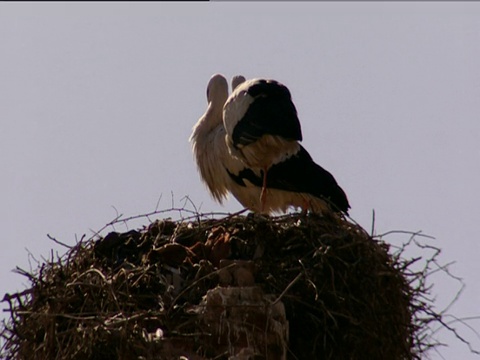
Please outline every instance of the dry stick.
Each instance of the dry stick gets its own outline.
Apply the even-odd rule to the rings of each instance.
[[[41,316],[46,317],[52,317],[56,318],[59,317],[71,319],[76,320],[97,320],[98,316],[97,315],[87,316],[77,316],[68,314],[60,313],[41,313],[41,315]],[[40,313],[31,311],[20,310],[16,313],[23,315],[27,315],[34,314],[39,315]]]
[[[372,209],[372,220],[371,231],[371,235],[369,236],[374,237],[375,229],[375,209]]]
[[[270,308],[271,308],[277,304],[283,297],[294,284],[300,279],[303,274],[301,271],[287,286],[278,297],[274,301],[270,303]],[[267,316],[267,321],[264,334],[265,340],[265,355],[268,357],[267,334],[270,316]]]
[[[441,251],[441,249],[426,244],[422,244],[415,240],[415,236],[423,236],[431,239],[432,237],[417,233],[413,233],[412,236],[406,244],[401,249],[400,253],[411,243],[413,243],[421,249],[426,250],[432,250],[433,254],[426,262],[424,269],[417,273],[411,273],[415,275],[415,280],[421,281],[417,290],[419,294],[423,293],[425,294],[430,290],[425,285],[427,278],[431,275],[439,271],[441,271],[456,280],[461,282],[462,286],[453,299],[445,308],[438,313],[434,312],[432,301],[423,295],[421,297],[425,298],[429,304],[425,303],[418,309],[415,311],[419,310],[427,315],[425,319],[417,318],[418,321],[422,321],[426,323],[430,323],[434,321],[438,322],[441,326],[435,330],[431,329],[430,337],[440,330],[445,328],[454,334],[456,338],[466,344],[471,352],[480,355],[480,351],[474,349],[469,341],[465,339],[458,333],[457,329],[449,325],[457,321],[447,322],[443,320],[445,316],[447,316],[446,312],[459,298],[465,287],[465,285],[460,277],[452,275],[448,267],[454,263],[452,262],[445,265],[441,265],[436,261]],[[430,270],[430,264],[434,264],[438,269]],[[460,319],[457,320],[463,324],[472,329],[470,326]],[[423,349],[424,351],[433,346],[426,344],[427,348]],[[400,233],[409,233],[402,231],[394,231]],[[386,233],[386,234],[394,232],[393,231]]]
[[[213,271],[210,273],[196,280],[180,292],[174,299],[167,312],[168,314],[172,308],[181,296],[201,281],[208,278],[222,270],[231,268],[237,265],[233,263],[229,265],[220,269]]]
[[[190,210],[183,207],[177,208],[173,206],[169,209],[162,210],[158,210],[158,204],[154,211],[149,212],[144,214],[131,216],[126,218],[122,218],[123,214],[119,214],[118,210],[112,206],[115,209],[117,216],[97,231],[90,229],[94,234],[89,240],[91,240],[95,235],[100,237],[100,233],[108,227],[116,224],[121,222],[125,223],[129,221],[141,218],[149,218],[150,216],[172,212],[178,212],[182,221],[194,219],[199,219],[204,218],[208,216],[212,216],[216,215],[221,216],[228,216],[222,220],[222,221],[246,212],[249,209],[245,208],[235,213],[213,212],[207,213],[198,213],[197,208],[188,196],[186,196],[181,200],[185,200],[185,204],[190,201],[195,210]],[[182,212],[190,213],[191,215],[187,217],[183,217]]]
[[[452,327],[447,323],[444,321],[441,315],[435,313],[431,313],[430,315],[448,330],[453,333],[456,337],[458,339],[462,342],[467,345],[470,351],[475,354],[480,355],[480,351],[474,349],[469,341],[465,339],[458,333],[457,329]]]
[[[391,230],[384,233],[377,235],[376,238],[381,238],[391,234],[408,234],[414,236],[418,236],[427,238],[435,240],[436,238],[432,236],[424,234],[421,233],[421,230],[416,232],[411,231],[397,230]]]
[[[480,339],[480,333],[474,328],[465,321],[470,320],[480,320],[480,316],[474,316],[462,318],[458,318],[452,315],[445,315],[454,319],[446,323],[450,325],[459,322],[467,327]],[[437,332],[443,328],[438,328],[433,331],[433,333]]]
[[[302,271],[301,273],[298,274],[287,286],[277,298],[277,299],[273,301],[270,305],[273,306],[277,304],[288,291],[303,275]]]
[[[101,271],[95,268],[91,268],[84,272],[79,275],[73,282],[69,283],[66,285],[67,287],[72,286],[78,284],[77,281],[84,276],[90,273],[95,273],[101,277],[105,284],[107,284],[114,301],[117,307],[118,311],[122,312],[123,313],[121,309],[122,309],[119,303],[116,295],[112,287],[112,283],[105,276]]]
[[[69,249],[72,249],[73,246],[68,245],[60,241],[48,234],[47,235],[48,238],[56,243]]]
[[[158,199],[157,202],[155,209],[155,211],[157,211],[161,200],[162,198],[162,194],[161,194]]]

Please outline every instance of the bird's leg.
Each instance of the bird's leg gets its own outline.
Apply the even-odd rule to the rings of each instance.
[[[267,194],[266,195],[267,187],[267,168],[266,165],[263,169],[263,182],[262,189],[260,197],[261,203],[261,212],[264,213],[265,209],[266,202],[266,198]]]
[[[311,204],[309,200],[305,198],[303,198],[303,200],[302,211],[301,211],[303,215],[306,215],[310,209],[311,208]]]

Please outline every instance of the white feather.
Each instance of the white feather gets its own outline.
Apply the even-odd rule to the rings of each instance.
[[[255,99],[247,93],[248,87],[251,84],[252,80],[248,80],[238,85],[230,96],[225,104],[223,112],[224,125],[228,135],[231,137],[235,128],[239,121],[243,118],[249,107],[253,103]]]
[[[259,202],[261,189],[251,184],[247,186],[242,186],[236,183],[230,176],[226,170],[233,174],[237,175],[245,166],[240,160],[231,156],[228,150],[225,140],[226,134],[222,119],[222,111],[224,103],[228,95],[228,86],[224,77],[217,74],[210,79],[208,86],[208,98],[209,103],[205,113],[194,126],[190,139],[193,149],[194,156],[202,179],[207,186],[214,199],[221,204],[230,191],[242,205],[251,209],[260,209]]]

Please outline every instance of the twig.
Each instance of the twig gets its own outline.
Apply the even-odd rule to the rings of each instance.
[[[294,284],[305,274],[301,272],[292,280],[282,292],[271,304],[271,306],[273,306],[277,304],[283,297]]]
[[[393,234],[408,234],[414,236],[418,236],[427,238],[431,239],[435,239],[435,237],[429,235],[423,234],[419,231],[415,232],[411,231],[397,230],[393,230],[374,236],[377,238],[382,238],[388,235]]]
[[[73,246],[68,245],[47,234],[47,236],[48,238],[56,243],[69,249],[72,249]]]

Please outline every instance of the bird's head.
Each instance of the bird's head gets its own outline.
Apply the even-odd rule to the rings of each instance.
[[[244,76],[240,75],[237,75],[233,77],[231,82],[232,90],[233,92],[237,87],[237,86],[245,82],[246,80]]]
[[[214,74],[210,79],[207,88],[207,97],[208,103],[221,109],[227,99],[228,95],[228,84],[224,76],[220,74]]]

